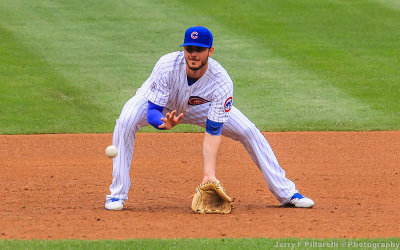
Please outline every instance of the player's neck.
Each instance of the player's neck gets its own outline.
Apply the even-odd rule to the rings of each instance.
[[[206,72],[208,68],[208,63],[201,68],[202,69],[196,70],[191,70],[186,64],[186,73],[189,78],[196,80],[200,79]]]

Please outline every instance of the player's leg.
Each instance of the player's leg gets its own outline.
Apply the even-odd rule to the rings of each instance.
[[[131,184],[130,179],[130,170],[134,147],[135,133],[142,127],[148,125],[146,117],[147,111],[147,99],[139,95],[134,95],[124,106],[119,117],[116,122],[113,135],[113,143],[118,149],[118,155],[113,160],[113,178],[112,183],[109,188],[110,190],[110,194],[106,196],[106,202],[105,207],[109,210],[122,210],[124,202],[128,199],[128,192]]]
[[[275,155],[267,140],[260,131],[241,111],[234,107],[231,108],[229,121],[224,124],[222,134],[233,139],[241,142],[249,153],[253,160],[257,165],[261,171],[266,181],[268,188],[272,192],[282,205],[284,205],[296,202],[297,204],[292,204],[298,207],[310,207],[314,205],[313,201],[305,197],[302,197],[298,192],[294,183],[290,179],[286,178],[286,172],[281,168]]]
[[[272,192],[282,205],[292,204],[298,207],[310,207],[314,205],[313,201],[311,199],[301,196],[296,189],[295,185],[290,179],[286,178],[286,173],[280,166],[272,149],[266,139],[256,126],[239,110],[234,107],[231,108],[229,120],[223,125],[222,135],[229,137],[242,143],[250,155],[261,171],[266,181],[268,188]],[[180,123],[199,125],[197,126],[205,127],[209,106],[207,105],[191,106]]]
[[[297,191],[293,182],[285,177],[285,171],[280,167],[276,158],[269,144],[265,138],[252,122],[236,108],[232,107],[229,119],[223,126],[222,135],[229,137],[242,143],[250,155],[261,171],[265,179],[270,190],[282,204],[287,203],[290,199]],[[191,108],[189,113],[187,112],[181,122],[198,125],[204,127],[207,119],[208,106],[204,105],[200,105]]]

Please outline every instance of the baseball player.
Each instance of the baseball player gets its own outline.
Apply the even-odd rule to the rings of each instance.
[[[118,154],[113,160],[113,180],[109,188],[111,193],[106,196],[105,209],[110,210],[122,210],[124,204],[128,198],[128,192],[131,184],[129,175],[134,146],[135,134],[141,127],[149,125],[162,130],[168,130],[180,123],[198,125],[207,129],[204,135],[203,148],[204,174],[202,183],[218,181],[216,177],[216,162],[222,135],[241,142],[261,171],[269,189],[283,206],[289,206],[310,208],[314,206],[314,202],[310,199],[301,195],[292,181],[285,177],[285,172],[280,166],[267,140],[259,130],[240,110],[233,106],[233,83],[227,72],[218,62],[211,58],[214,51],[212,34],[206,27],[196,26],[186,29],[183,46],[184,50],[166,54],[159,59],[149,77],[137,91],[135,95],[125,104],[115,126],[113,137],[113,143],[119,150]]]

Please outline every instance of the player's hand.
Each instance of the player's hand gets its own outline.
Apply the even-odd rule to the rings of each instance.
[[[165,117],[166,118],[161,118],[161,119],[163,122],[164,123],[157,127],[161,129],[163,128],[167,130],[168,130],[172,128],[176,125],[180,123],[180,122],[183,117],[183,113],[182,113],[177,116],[175,116],[176,110],[174,110],[170,113],[167,113]]]
[[[215,178],[217,177],[213,176],[213,177],[208,176],[204,176],[204,177],[201,184],[203,184],[211,182],[219,182],[219,180]]]

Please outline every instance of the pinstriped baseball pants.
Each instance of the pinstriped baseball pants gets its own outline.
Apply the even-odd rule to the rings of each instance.
[[[226,136],[242,143],[262,173],[269,189],[275,196],[281,204],[286,204],[297,191],[294,183],[285,176],[285,172],[280,166],[267,140],[259,130],[241,111],[234,107],[231,108],[229,120],[223,126],[222,135]],[[134,147],[135,134],[142,127],[148,125],[147,120],[147,99],[140,95],[135,95],[125,104],[115,126],[113,136],[113,144],[118,147],[119,151],[118,155],[113,160],[113,178],[112,183],[109,188],[110,194],[106,195],[106,199],[117,198],[124,200],[128,200],[128,192],[131,184],[130,179],[130,170]],[[205,127],[209,105],[203,104],[204,105],[188,106],[181,123],[186,124],[193,124]],[[170,112],[170,110],[165,109],[163,113]]]

